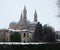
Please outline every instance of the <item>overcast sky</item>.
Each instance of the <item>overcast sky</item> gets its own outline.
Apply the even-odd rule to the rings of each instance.
[[[33,22],[34,18],[34,13],[35,9],[36,9],[38,16],[38,20],[41,24],[42,22],[42,25],[47,24],[55,28],[55,30],[60,30],[60,23],[59,22],[60,20],[57,16],[56,18],[57,12],[56,0],[0,0],[0,29],[3,28],[8,28],[9,27],[9,23],[14,21],[17,22],[19,21],[21,12],[23,11],[25,5],[26,5],[27,13],[27,19],[32,22]]]

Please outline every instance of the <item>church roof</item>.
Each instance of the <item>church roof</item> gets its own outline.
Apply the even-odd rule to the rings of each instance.
[[[11,22],[10,25],[14,25],[18,23],[15,22]]]
[[[33,23],[29,23],[29,26],[36,26],[37,22],[31,22]]]

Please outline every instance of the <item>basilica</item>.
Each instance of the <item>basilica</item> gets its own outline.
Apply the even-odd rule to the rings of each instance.
[[[24,6],[23,13],[22,12],[19,20],[16,24],[16,22],[12,22],[9,24],[9,28],[8,29],[4,29],[0,30],[0,33],[3,33],[0,37],[4,38],[3,36],[5,32],[6,33],[5,36],[5,40],[8,41],[10,41],[10,36],[11,32],[16,32],[16,31],[20,33],[21,35],[21,42],[32,42],[30,41],[34,39],[32,37],[35,30],[36,25],[38,21],[37,20],[37,13],[35,9],[34,16],[34,21],[32,22],[28,21],[27,18],[27,13],[26,6]],[[3,40],[1,38],[0,39]]]
[[[37,13],[35,9],[34,18],[34,22],[31,23],[31,22],[27,20],[27,13],[26,6],[25,6],[23,11],[23,15],[21,12],[20,20],[17,22],[19,23],[13,22],[12,21],[9,25],[9,29],[20,30],[25,30],[34,31],[35,30],[35,26],[37,23]]]

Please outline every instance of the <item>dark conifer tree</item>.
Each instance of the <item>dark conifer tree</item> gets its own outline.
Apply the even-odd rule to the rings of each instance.
[[[50,26],[44,25],[43,28],[43,32],[44,36],[43,37],[45,42],[56,42],[55,34],[55,30]]]
[[[41,24],[38,22],[36,26],[35,31],[33,35],[33,40],[34,42],[38,42],[42,41],[42,36],[43,38],[42,33],[42,24]]]

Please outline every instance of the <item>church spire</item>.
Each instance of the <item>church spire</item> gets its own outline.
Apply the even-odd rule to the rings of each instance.
[[[26,6],[24,6],[23,14],[23,18],[24,26],[26,24],[27,18],[27,13]]]
[[[18,22],[19,25],[22,24],[23,18],[22,19],[22,14],[21,12],[20,20]]]
[[[24,6],[23,14],[25,18],[27,14],[26,6]]]
[[[37,22],[37,13],[35,9],[34,18],[34,22]]]
[[[24,6],[24,10],[26,11],[26,6]]]
[[[20,21],[22,21],[22,12],[21,15]]]

